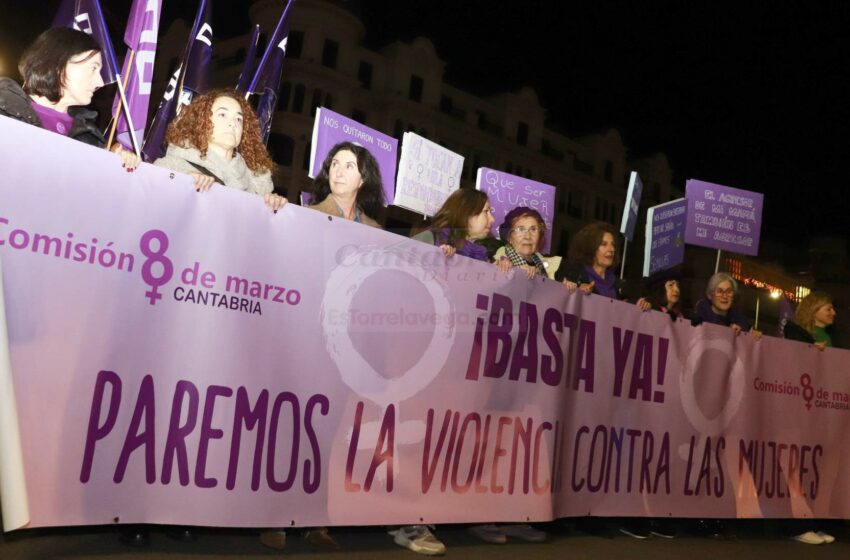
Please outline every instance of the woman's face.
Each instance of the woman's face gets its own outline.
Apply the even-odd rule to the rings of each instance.
[[[240,104],[235,99],[225,96],[220,96],[213,101],[211,118],[213,129],[209,144],[220,148],[229,154],[241,144],[243,128],[243,115]]]
[[[814,320],[815,326],[822,327],[827,327],[833,324],[836,314],[836,312],[832,303],[823,305],[817,309],[814,315]]]
[[[336,195],[348,195],[355,194],[363,184],[363,180],[358,167],[357,159],[354,153],[349,150],[341,150],[333,156],[328,172],[329,181],[332,193]]]
[[[712,306],[717,311],[719,311],[724,314],[731,308],[734,297],[734,291],[731,282],[726,280],[719,283],[711,293],[709,294]]]
[[[94,92],[102,86],[103,82],[100,71],[102,66],[102,58],[100,52],[86,51],[70,58],[65,67],[61,90],[61,101],[66,102],[70,106],[84,106],[90,104]]]
[[[530,258],[537,250],[539,244],[541,233],[541,228],[536,218],[529,216],[523,216],[515,221],[511,230],[509,238],[509,242],[514,249],[521,255],[526,258]]]
[[[614,238],[610,232],[605,232],[603,236],[602,242],[597,249],[594,259],[593,266],[605,269],[613,266],[616,249]]]
[[[678,304],[680,299],[680,288],[679,284],[677,280],[669,280],[665,282],[666,300],[669,306],[672,306]]]
[[[468,232],[467,239],[474,241],[485,238],[489,233],[491,228],[495,221],[490,203],[487,200],[481,212],[470,217],[468,221]]]

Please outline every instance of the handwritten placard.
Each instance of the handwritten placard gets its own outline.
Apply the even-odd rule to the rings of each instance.
[[[377,162],[380,170],[383,188],[386,202],[393,199],[393,188],[396,171],[397,151],[398,141],[392,137],[349,118],[322,107],[316,111],[311,147],[311,155],[309,177],[314,178],[320,173],[323,162],[330,150],[337,144],[343,142],[351,142],[368,149]]]
[[[464,159],[461,155],[455,153],[414,133],[406,132],[402,138],[401,156],[394,200],[393,204],[427,216],[433,216],[452,192],[459,188]]]
[[[647,213],[644,257],[643,276],[647,277],[663,270],[673,268],[684,261],[684,239],[687,211],[687,202],[684,197],[670,202],[649,208]]]
[[[498,237],[498,226],[502,224],[507,213],[517,207],[527,207],[538,211],[544,220],[548,234],[544,238],[543,253],[548,254],[551,248],[552,231],[555,195],[555,187],[526,178],[488,168],[479,168],[477,174],[476,189],[486,193],[494,212],[495,221],[492,231],[494,237]]]
[[[685,237],[686,243],[755,256],[758,252],[763,204],[763,194],[691,179],[686,182],[686,198],[688,202],[688,216]]]

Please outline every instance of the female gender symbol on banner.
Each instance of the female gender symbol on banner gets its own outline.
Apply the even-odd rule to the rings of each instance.
[[[690,343],[679,386],[683,409],[691,424],[700,434],[699,450],[704,447],[706,438],[721,435],[739,409],[744,395],[745,377],[744,364],[735,351],[731,342],[727,339],[711,337],[704,325]],[[720,352],[723,356],[734,356],[734,361],[729,372],[730,387],[727,400],[720,412],[712,418],[708,418],[699,407],[696,391],[695,377],[700,370],[700,363],[705,353],[712,350]],[[686,443],[679,447],[679,456],[687,461],[690,449]]]
[[[380,374],[361,353],[351,338],[351,321],[332,321],[330,317],[348,316],[352,310],[352,300],[367,279],[379,272],[393,271],[409,276],[428,293],[434,308],[434,315],[438,317],[450,317],[454,310],[443,285],[436,278],[422,283],[423,255],[390,247],[386,248],[363,248],[346,255],[346,262],[358,264],[351,267],[342,262],[331,272],[327,280],[320,313],[328,353],[339,369],[342,380],[357,394],[370,400],[384,410],[391,404],[396,404],[396,418],[400,418],[399,404],[425,389],[440,373],[450,353],[455,337],[454,323],[450,321],[435,321],[433,334],[427,347],[416,363],[401,376],[389,379]],[[423,441],[425,427],[424,420],[399,422],[396,428],[396,443],[408,444]],[[360,442],[376,441],[381,421],[362,424]]]

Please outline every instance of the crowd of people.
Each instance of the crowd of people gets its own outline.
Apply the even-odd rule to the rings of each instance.
[[[533,208],[517,207],[507,213],[498,229],[498,241],[489,234],[496,220],[486,193],[470,189],[458,189],[450,195],[436,214],[413,232],[413,239],[439,247],[447,259],[464,257],[492,263],[505,274],[518,274],[529,279],[543,278],[561,285],[568,291],[617,299],[627,299],[623,283],[615,273],[618,234],[606,223],[589,223],[574,235],[566,258],[541,254],[547,232],[543,217]],[[216,89],[196,97],[167,128],[167,154],[154,164],[190,175],[198,192],[208,191],[215,183],[261,196],[268,209],[277,212],[288,200],[274,193],[272,178],[274,164],[262,140],[257,118],[244,96],[232,90]],[[7,78],[0,79],[0,114],[104,149],[108,146],[101,131],[95,126],[95,113],[87,108],[95,91],[102,86],[100,45],[87,34],[71,29],[57,28],[44,32],[26,52],[19,64],[23,86]],[[369,150],[348,142],[335,145],[325,158],[313,186],[314,210],[374,227],[381,227],[375,218],[385,202],[379,166]],[[722,325],[758,339],[762,336],[734,306],[739,284],[729,275],[720,271],[709,278],[704,295],[691,311],[683,302],[679,279],[668,272],[651,279],[631,299],[642,312],[654,309],[669,314],[671,319]],[[836,315],[830,296],[815,291],[799,303],[795,321],[785,326],[786,337],[824,348],[833,345],[828,330]],[[446,549],[427,526],[390,527],[389,532],[397,544],[423,554],[442,554]],[[538,542],[546,539],[545,533],[526,524],[474,525],[469,531],[488,543],[505,543],[509,537]],[[793,537],[810,544],[830,543],[833,537],[806,525]],[[129,173],[140,164],[139,156],[115,143],[110,149]],[[261,542],[277,550],[285,547],[287,533],[282,529],[271,529],[262,533]],[[338,546],[326,528],[311,528],[305,535],[314,544],[330,547]],[[624,532],[642,538],[644,532],[632,525]],[[144,542],[138,530],[130,541]]]

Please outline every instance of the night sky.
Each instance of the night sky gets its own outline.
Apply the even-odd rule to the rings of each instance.
[[[764,236],[805,250],[810,234],[821,232],[848,236],[848,196],[844,193],[850,117],[850,3],[756,2],[518,2],[365,0],[359,9],[367,30],[366,45],[375,49],[397,39],[409,40],[420,34],[431,38],[446,65],[447,82],[482,96],[532,85],[549,113],[549,126],[572,136],[618,128],[632,156],[645,156],[661,150],[669,155],[679,188],[687,178],[698,178],[766,194]],[[35,4],[0,0],[0,64],[8,68],[24,46],[52,19],[58,0]],[[215,31],[221,37],[248,32],[247,1],[214,3]],[[121,35],[130,2],[102,0],[113,35]],[[193,16],[193,3],[165,0],[162,30],[175,15]]]

